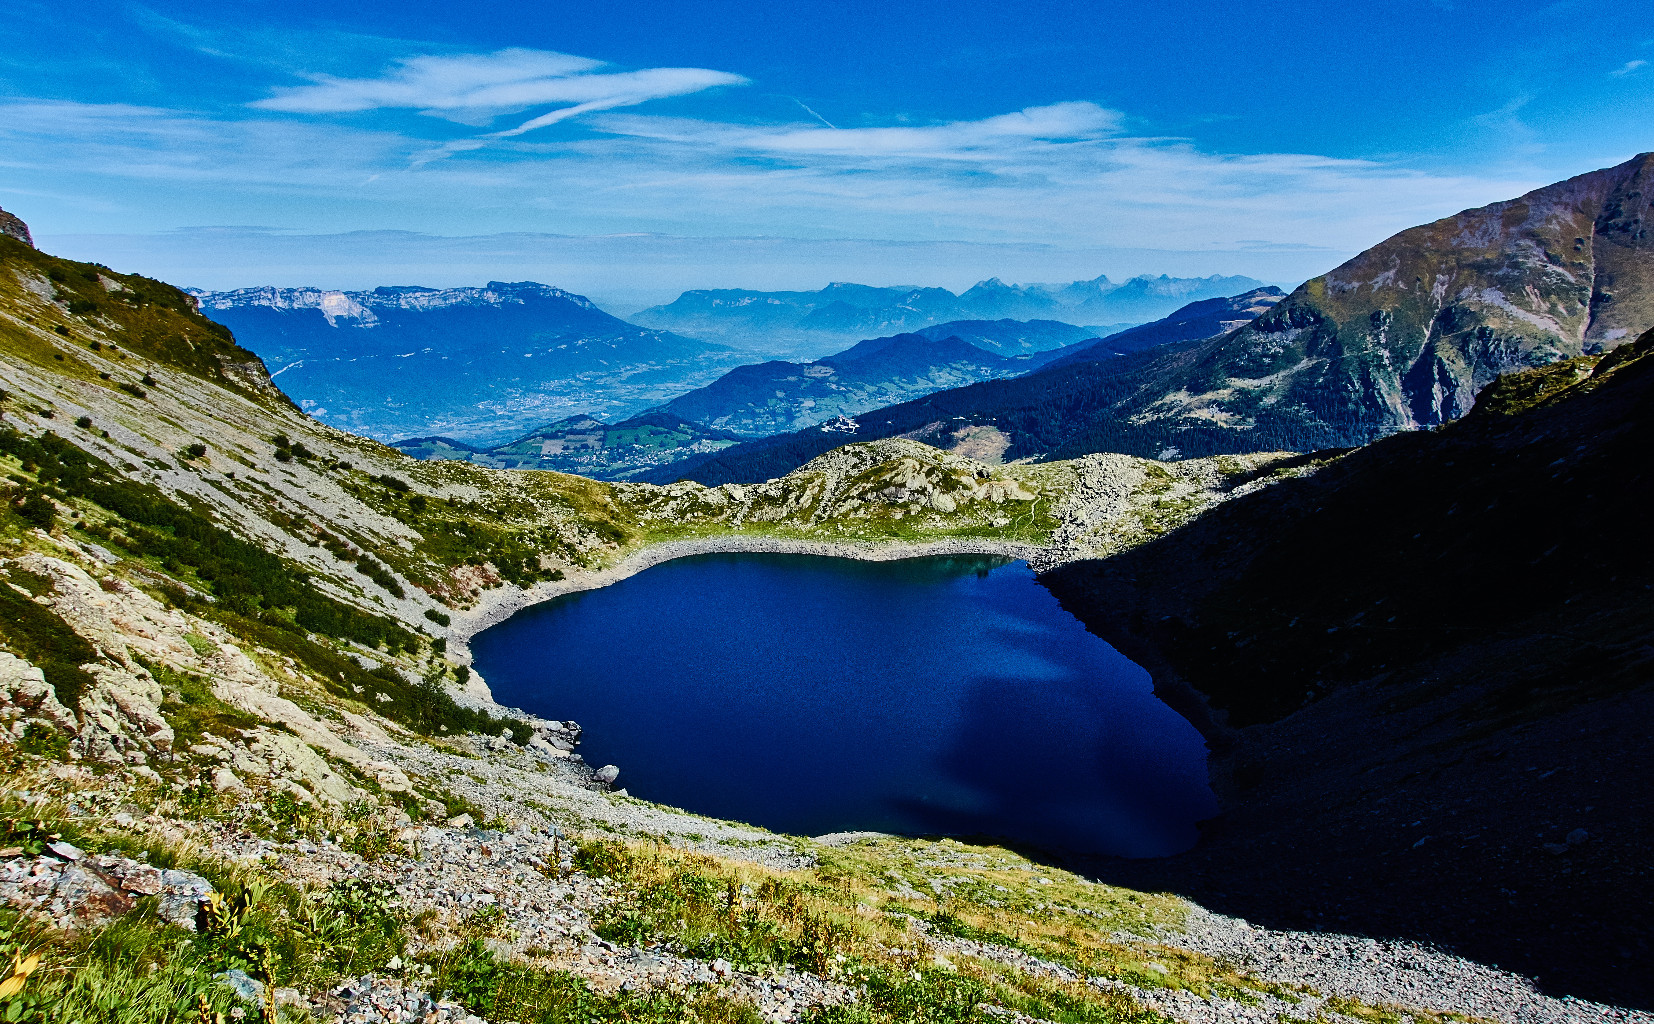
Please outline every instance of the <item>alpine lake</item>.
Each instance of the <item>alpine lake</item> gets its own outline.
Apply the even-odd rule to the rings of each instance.
[[[581,724],[587,762],[621,766],[619,785],[638,798],[792,834],[864,831],[985,838],[1048,850],[1136,857],[1168,856],[1194,844],[1197,822],[1215,813],[1202,736],[1153,694],[1149,674],[1082,627],[1020,562],[980,557],[930,557],[878,563],[805,555],[699,555],[663,563],[602,589],[569,594],[521,612],[473,639],[474,661],[501,703]]]

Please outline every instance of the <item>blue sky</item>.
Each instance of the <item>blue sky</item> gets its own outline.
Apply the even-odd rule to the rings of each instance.
[[[11,1],[0,35],[0,205],[25,217],[49,248],[190,284],[310,283],[336,287],[532,276],[619,300],[695,286],[817,286],[833,278],[962,286],[988,273],[1026,281],[1143,272],[1243,273],[1283,282],[1312,275],[1401,228],[1626,158],[1654,145],[1654,24],[1614,4],[1388,0],[1370,3],[715,3],[131,3]]]

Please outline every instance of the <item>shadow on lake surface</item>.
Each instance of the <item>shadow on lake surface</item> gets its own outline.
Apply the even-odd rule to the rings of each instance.
[[[1206,747],[1196,730],[1153,695],[1148,675],[1066,613],[1021,562],[954,557],[871,563],[810,555],[704,555],[665,563],[604,589],[574,594],[527,610],[474,639],[475,662],[500,702],[582,724],[587,761],[621,766],[621,785],[640,798],[799,835],[851,830],[1000,836],[1021,845],[1134,857],[1163,856],[1188,848],[1196,839],[1195,822],[1216,812],[1206,778]]]

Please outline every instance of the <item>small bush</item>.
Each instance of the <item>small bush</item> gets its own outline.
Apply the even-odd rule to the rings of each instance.
[[[36,491],[25,495],[16,506],[17,514],[28,522],[44,530],[50,531],[55,524],[57,513],[55,504],[48,498]]]
[[[434,609],[429,609],[424,612],[425,618],[439,625],[446,627],[451,624],[451,615]]]
[[[580,844],[573,857],[574,866],[589,875],[596,877],[623,877],[628,873],[633,862],[632,852],[623,844],[615,840],[597,839]]]
[[[183,448],[183,453],[186,458],[191,460],[200,459],[206,456],[207,452],[207,447],[201,443],[193,443]]]
[[[65,759],[69,748],[70,740],[68,735],[46,723],[37,721],[27,726],[22,737],[18,740],[17,747],[20,751],[60,761]]]
[[[75,424],[78,428],[85,429],[89,429],[93,426],[93,422],[89,416],[82,415],[75,420]]]

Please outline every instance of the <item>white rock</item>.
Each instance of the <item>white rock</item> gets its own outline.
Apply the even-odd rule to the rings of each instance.
[[[212,774],[212,785],[215,790],[222,793],[233,792],[246,792],[246,787],[230,768],[222,767],[214,770]]]

